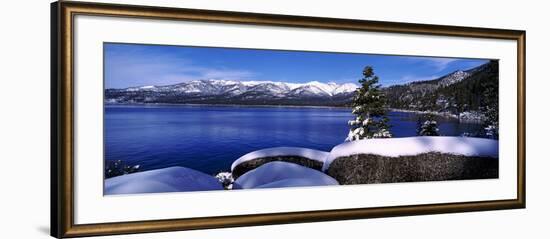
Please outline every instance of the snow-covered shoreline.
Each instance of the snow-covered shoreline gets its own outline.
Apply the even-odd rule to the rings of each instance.
[[[458,119],[458,116],[454,114],[447,112],[428,111],[412,110],[403,109],[393,108],[388,108],[389,111],[398,112],[412,113],[421,114],[432,114],[443,117],[446,117]]]
[[[475,164],[485,164],[484,158],[498,161],[498,140],[466,137],[426,136],[416,137],[368,139],[347,142],[337,145],[329,152],[305,148],[291,147],[280,147],[263,149],[248,153],[235,160],[231,166],[231,172],[224,173],[223,177],[215,177],[192,169],[181,167],[175,167],[139,172],[110,178],[105,180],[105,195],[116,194],[200,191],[229,189],[244,189],[307,186],[337,185],[342,183],[332,178],[335,168],[330,166],[336,159],[347,161],[347,164],[340,164],[335,175],[352,172],[365,172],[365,170],[352,170],[360,164],[366,167],[376,160],[382,160],[386,163],[400,163],[392,159],[408,157],[426,164],[438,164],[438,157],[443,157],[446,164],[437,166],[445,168],[442,172],[435,173],[433,177],[460,173],[464,170],[470,172],[471,163],[465,164],[469,159]],[[236,167],[255,160],[260,160],[256,166],[236,177],[230,178]],[[298,160],[287,160],[293,157],[299,157],[319,163],[319,168],[312,168],[302,161]],[[432,174],[422,171],[424,178],[431,178]],[[228,187],[221,182],[228,180],[233,184]],[[272,160],[260,161],[267,158]],[[422,169],[412,168],[417,171]],[[475,173],[473,177],[479,176]]]
[[[431,114],[442,117],[457,119],[461,121],[462,122],[480,122],[484,121],[485,117],[479,112],[474,111],[462,112],[458,115],[447,112],[429,111],[411,110],[392,108],[387,109],[390,111],[397,112],[402,112],[420,114]]]

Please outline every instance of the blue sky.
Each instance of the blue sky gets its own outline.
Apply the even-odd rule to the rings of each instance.
[[[169,85],[197,79],[256,80],[281,81],[285,82],[302,83],[311,81],[345,83],[354,82],[361,78],[362,69],[367,65],[371,65],[380,79],[380,83],[385,86],[423,80],[430,80],[457,70],[466,70],[487,62],[487,60],[473,59],[427,57],[400,56],[336,53],[264,50],[171,46],[105,43],[104,47],[105,67],[105,88],[124,88],[133,86],[156,85]]]

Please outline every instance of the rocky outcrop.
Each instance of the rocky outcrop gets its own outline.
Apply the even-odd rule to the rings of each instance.
[[[231,167],[233,178],[236,179],[245,173],[269,162],[279,161],[297,164],[303,166],[317,170],[321,170],[329,153],[323,151],[312,149],[296,147],[275,147],[273,148],[268,148],[255,151],[246,154],[234,161]]]
[[[457,180],[498,178],[498,158],[475,156],[467,156],[433,152],[415,155],[394,157],[371,154],[358,154],[340,157],[334,159],[326,171],[328,175],[334,178],[341,184],[362,184],[408,182],[431,181]]]
[[[254,159],[247,161],[237,165],[232,171],[233,178],[238,178],[249,171],[257,168],[267,163],[277,161],[292,163],[320,171],[321,171],[324,163],[304,157],[298,156],[275,156],[273,157],[266,157]]]

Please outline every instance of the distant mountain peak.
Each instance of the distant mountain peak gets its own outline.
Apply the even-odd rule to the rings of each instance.
[[[440,81],[438,84],[441,86],[447,86],[453,84],[454,84],[463,80],[470,76],[471,74],[467,72],[459,70],[457,70],[441,78],[440,77]]]

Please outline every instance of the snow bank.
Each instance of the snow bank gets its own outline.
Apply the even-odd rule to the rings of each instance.
[[[263,165],[242,175],[234,183],[232,188],[237,189],[266,188],[286,187],[309,186],[338,185],[337,181],[331,177],[319,171],[305,167],[292,163],[278,161],[274,161]]]
[[[161,169],[147,171],[124,175],[111,178],[105,180],[105,195],[122,194],[148,193],[171,192],[204,191],[211,190],[223,190],[222,186],[217,179],[211,176],[195,170],[183,167],[170,167]]]
[[[327,182],[329,183],[322,182],[320,183],[318,179],[314,178],[315,179],[307,178],[300,178],[298,179],[286,179],[277,181],[270,183],[265,184],[255,187],[256,188],[274,188],[295,187],[305,187],[314,186],[333,185],[338,185],[338,183],[336,182]]]
[[[323,171],[326,171],[330,165],[336,158],[360,154],[372,154],[390,157],[408,156],[431,152],[445,153],[458,155],[488,157],[498,158],[498,141],[490,139],[465,137],[425,136],[419,137],[392,138],[380,139],[370,139],[347,142],[338,145],[332,149],[323,166]]]
[[[252,160],[260,158],[282,156],[298,156],[306,158],[324,163],[325,160],[330,153],[327,152],[311,149],[295,147],[277,147],[273,148],[269,148],[251,152],[241,157],[232,163],[231,170],[233,171],[236,166],[242,163]]]

